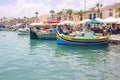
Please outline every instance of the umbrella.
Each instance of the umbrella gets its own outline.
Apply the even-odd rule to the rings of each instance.
[[[23,24],[21,23],[17,24],[14,26],[21,26]]]
[[[58,25],[75,25],[75,22],[71,21],[64,21],[57,24]]]
[[[82,24],[87,22],[91,20],[90,19],[86,19],[81,21],[78,23]]]
[[[43,22],[45,23],[59,23],[61,21],[59,20],[49,20],[47,21]]]
[[[93,19],[95,20],[91,20],[86,23],[90,24],[88,23],[98,24],[102,24],[104,23],[100,21]]]
[[[117,19],[113,17],[111,17],[104,19],[104,21],[102,22],[109,23],[117,23],[119,21]]]
[[[118,21],[117,24],[120,24],[120,18],[118,18],[117,21]]]
[[[31,23],[30,25],[34,26],[37,25],[44,25],[44,23],[42,22],[38,23]]]
[[[100,18],[96,18],[95,20],[102,22],[104,22],[104,20]]]

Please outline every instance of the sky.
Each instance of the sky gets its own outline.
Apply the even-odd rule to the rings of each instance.
[[[49,14],[50,10],[59,11],[63,9],[72,9],[77,11],[78,10],[83,9],[84,11],[85,7],[85,0],[0,0],[0,17],[15,17],[17,18],[26,16],[27,17],[33,17],[35,16],[35,12],[39,12],[39,16],[45,14]],[[120,2],[120,0],[86,0],[86,7],[87,9],[95,6],[95,4],[99,2],[104,5],[104,6],[113,4],[114,3]]]

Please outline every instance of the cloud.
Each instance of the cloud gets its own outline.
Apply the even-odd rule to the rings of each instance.
[[[12,4],[5,6],[0,6],[0,12],[3,12],[1,13],[0,14],[2,16],[7,16],[12,17],[10,16],[19,17],[24,17],[24,16],[28,17],[35,16],[35,14],[34,14],[36,11],[40,13],[38,14],[41,15],[47,13],[48,13],[51,8],[50,6],[46,5],[45,5],[42,3],[36,3],[32,0],[29,0],[29,2],[26,2],[26,0],[17,0],[17,3],[14,5],[10,5]]]
[[[22,17],[26,16],[27,17],[31,17],[35,16],[35,13],[36,11],[39,12],[39,15],[46,14],[48,14],[51,9],[56,10],[54,11],[59,11],[63,9],[68,9],[70,8],[74,10],[78,10],[83,9],[84,11],[85,7],[85,0],[43,0],[45,1],[41,0],[17,0],[16,4],[14,5],[11,4],[12,2],[8,5],[0,5],[0,16],[4,16],[11,17],[11,16],[18,17]],[[86,0],[86,7],[89,8],[94,7],[96,3],[98,3],[98,0]],[[120,0],[99,0],[99,2],[103,4],[103,5],[107,5],[112,4],[116,2],[120,2]]]

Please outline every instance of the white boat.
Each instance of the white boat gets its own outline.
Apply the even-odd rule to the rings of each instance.
[[[7,29],[4,25],[0,25],[0,31],[7,31]]]
[[[18,35],[29,35],[30,33],[30,29],[28,28],[21,28],[17,30]]]

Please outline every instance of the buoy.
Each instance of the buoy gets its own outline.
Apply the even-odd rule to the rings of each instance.
[[[3,35],[4,38],[6,35]]]

